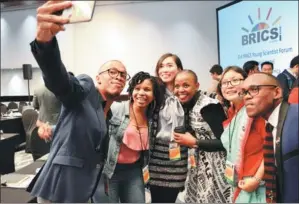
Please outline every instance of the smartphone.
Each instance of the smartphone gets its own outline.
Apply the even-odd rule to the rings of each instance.
[[[186,130],[185,126],[177,126],[179,127],[175,127],[174,132],[177,133],[181,133],[182,134],[186,133]]]
[[[96,1],[72,1],[72,7],[71,7],[67,9],[61,10],[54,13],[56,15],[62,16],[70,18],[70,19],[69,23],[88,22],[92,19],[96,3]]]

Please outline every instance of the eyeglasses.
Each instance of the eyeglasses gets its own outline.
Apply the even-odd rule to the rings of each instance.
[[[131,78],[130,75],[125,72],[122,72],[118,70],[115,68],[110,68],[110,69],[100,72],[99,75],[105,72],[108,72],[109,76],[114,79],[116,79],[119,75],[124,79],[127,81]]]
[[[236,86],[240,84],[244,79],[234,79],[230,81],[221,82],[221,87],[225,87],[225,88],[229,86],[229,84],[232,86]]]
[[[258,95],[260,88],[263,87],[275,88],[278,86],[274,85],[256,85],[249,87],[249,89],[247,90],[242,89],[239,93],[238,93],[240,97],[243,97],[247,95],[248,94],[252,97],[256,96],[257,95]]]

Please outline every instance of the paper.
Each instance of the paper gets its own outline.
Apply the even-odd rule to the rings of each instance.
[[[26,174],[21,174],[11,173],[13,174],[8,174],[1,176],[1,185],[4,186],[12,188],[27,188],[30,183],[35,176],[36,175]]]

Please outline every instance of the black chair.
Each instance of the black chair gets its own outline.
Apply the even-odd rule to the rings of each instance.
[[[8,105],[8,109],[18,109],[18,104],[14,102],[10,102]]]
[[[45,142],[45,140],[41,139],[38,135],[38,127],[36,127],[32,132],[30,142],[31,151],[33,158],[34,162],[35,161],[46,154],[49,153],[50,149],[50,143]]]
[[[21,101],[19,104],[18,112],[22,113],[23,107],[28,105],[27,104],[25,101]]]
[[[1,114],[3,114],[7,113],[8,109],[6,105],[5,104],[1,104]]]
[[[24,128],[26,135],[26,144],[25,151],[26,153],[30,153],[31,152],[30,147],[30,138],[33,130],[36,126],[36,122],[38,117],[38,112],[32,109],[27,109],[23,111],[22,116],[22,120]]]

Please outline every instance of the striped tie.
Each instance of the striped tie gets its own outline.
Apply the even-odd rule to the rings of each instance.
[[[267,123],[266,128],[267,135],[266,135],[264,143],[264,167],[265,171],[264,173],[264,177],[266,188],[266,199],[267,203],[271,203],[276,202],[276,169],[274,153],[273,141],[273,137],[272,133],[273,127],[270,123]]]

